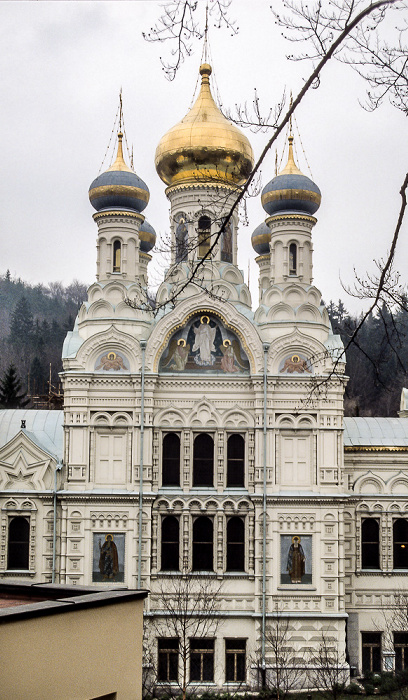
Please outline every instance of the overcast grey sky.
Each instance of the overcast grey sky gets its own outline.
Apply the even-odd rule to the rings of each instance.
[[[134,168],[148,185],[152,196],[144,213],[159,235],[168,231],[168,203],[164,193],[165,187],[154,170],[154,154],[159,138],[188,111],[196,84],[202,46],[197,44],[193,55],[185,61],[173,83],[165,79],[158,57],[166,55],[166,45],[146,43],[141,36],[160,14],[160,3],[153,0],[19,2],[0,2],[0,61],[2,158],[0,275],[10,268],[11,274],[33,283],[61,280],[65,285],[75,277],[89,285],[95,279],[96,230],[87,194],[90,183],[98,173],[108,143],[122,86],[127,136],[134,146]],[[296,116],[313,178],[322,191],[322,203],[313,233],[315,282],[326,301],[342,297],[348,309],[359,310],[360,304],[346,297],[338,278],[349,284],[353,281],[353,265],[360,272],[373,269],[373,259],[386,255],[401,202],[398,193],[408,166],[405,116],[388,105],[369,115],[357,103],[364,98],[364,85],[351,69],[333,62],[322,75],[321,86],[307,95]],[[287,61],[286,55],[295,49],[282,38],[269,8],[271,0],[233,0],[231,11],[241,29],[233,38],[227,30],[210,30],[214,72],[224,109],[252,99],[254,86],[265,108],[280,100],[283,90],[297,92],[310,71],[308,63]],[[253,306],[258,305],[256,256],[249,242],[253,230],[265,217],[259,198],[249,201],[250,226],[241,226],[239,235],[240,263],[246,275],[250,256]],[[408,253],[406,221],[397,252],[397,267],[406,282]],[[258,157],[268,136],[245,131]],[[274,176],[274,152],[261,168],[264,185]],[[300,169],[310,176],[305,161],[300,159]],[[282,137],[278,145],[279,157],[284,144]],[[205,10],[204,0],[198,4]]]

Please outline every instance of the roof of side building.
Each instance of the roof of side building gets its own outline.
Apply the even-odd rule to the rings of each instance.
[[[5,409],[0,411],[0,448],[6,444],[17,434],[21,431],[25,433],[28,437],[42,449],[58,459],[62,459],[63,453],[63,411],[55,410],[15,409]],[[21,428],[21,421],[25,420],[25,428]]]
[[[344,443],[345,447],[361,446],[382,447],[408,447],[408,419],[404,418],[362,417],[353,418],[349,417],[344,418]]]

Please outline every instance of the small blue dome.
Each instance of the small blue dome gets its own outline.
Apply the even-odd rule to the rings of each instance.
[[[156,240],[156,233],[153,227],[145,220],[142,224],[139,231],[140,250],[145,253],[147,253],[154,247]]]
[[[118,152],[115,162],[108,170],[97,177],[92,183],[89,189],[89,198],[92,205],[97,211],[113,209],[126,209],[135,211],[139,213],[145,209],[149,200],[150,194],[147,185],[125,164],[122,149],[122,134],[118,133]]]
[[[321,192],[315,183],[309,178],[302,174],[296,165],[293,156],[293,137],[289,136],[289,156],[287,165],[279,175],[274,178],[264,187],[261,197],[262,205],[269,216],[279,212],[285,213],[292,212],[299,212],[312,215],[316,212],[320,205],[321,199]]]
[[[270,250],[269,246],[271,238],[271,232],[268,226],[264,221],[252,232],[251,240],[252,246],[256,252],[260,255],[264,255],[269,254]]]

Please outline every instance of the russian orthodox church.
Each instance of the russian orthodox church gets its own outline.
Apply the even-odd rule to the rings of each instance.
[[[0,411],[0,494],[1,516],[0,578],[87,585],[117,584],[150,590],[146,611],[148,623],[169,613],[161,608],[159,591],[191,573],[207,582],[219,581],[217,614],[221,622],[212,636],[191,640],[190,680],[197,684],[234,687],[255,683],[254,667],[268,668],[271,660],[265,633],[277,618],[289,620],[287,643],[291,650],[291,663],[301,663],[327,633],[345,664],[358,672],[389,667],[395,654],[397,667],[403,667],[408,643],[408,630],[397,630],[392,649],[382,633],[380,612],[404,586],[408,572],[408,398],[403,391],[400,418],[343,418],[344,360],[342,340],[334,334],[319,290],[314,286],[312,233],[321,199],[320,189],[296,167],[290,135],[286,167],[263,188],[262,202],[267,218],[252,233],[259,269],[259,299],[253,312],[250,291],[237,264],[238,212],[233,205],[255,162],[249,140],[221,114],[210,91],[211,66],[202,64],[199,96],[189,113],[160,140],[154,160],[170,204],[171,262],[156,296],[157,313],[147,301],[148,269],[156,236],[144,213],[149,201],[149,188],[125,162],[120,132],[115,163],[92,182],[89,193],[97,229],[97,274],[63,347],[64,411]],[[178,641],[167,634],[154,639],[159,683],[174,683],[179,673]]]

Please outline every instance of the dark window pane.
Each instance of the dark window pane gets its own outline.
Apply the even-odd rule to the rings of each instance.
[[[361,560],[363,569],[378,569],[380,565],[379,554],[379,522],[373,518],[368,518],[363,521],[361,530],[362,548]]]
[[[121,242],[117,240],[115,240],[113,246],[113,272],[120,272],[121,268]]]
[[[237,516],[229,519],[227,526],[227,571],[245,571],[245,526],[243,520]]]
[[[203,660],[203,674],[202,681],[212,681],[214,674],[214,658],[213,654],[205,653]]]
[[[211,219],[205,215],[201,216],[198,222],[198,257],[203,258],[208,251],[210,247],[211,239]]]
[[[381,632],[362,632],[362,668],[363,672],[381,672]]]
[[[213,439],[210,435],[203,433],[196,436],[194,441],[193,458],[193,486],[213,486],[213,480],[214,444]]]
[[[162,521],[161,555],[161,570],[179,570],[179,522],[177,518],[173,516],[167,516]]]
[[[402,671],[408,669],[408,632],[394,632],[394,648],[396,656],[395,657],[395,671]]]
[[[408,569],[408,521],[404,519],[399,519],[393,522],[393,564],[394,568],[404,569]]]
[[[211,519],[202,515],[193,523],[193,565],[192,567],[194,571],[213,571],[213,523]]]
[[[230,640],[225,640],[226,656],[226,682],[241,682],[245,680],[246,670],[246,639],[232,639]]]
[[[193,681],[213,681],[214,673],[214,639],[190,639],[190,646],[191,653],[190,658],[190,679]]]
[[[158,681],[177,681],[178,677],[178,638],[172,638],[168,639],[164,638],[158,640]]]
[[[201,656],[197,653],[192,653],[190,660],[190,675],[191,681],[197,681],[201,680]]]
[[[30,528],[28,520],[22,517],[16,517],[11,520],[9,524],[8,543],[8,569],[29,569],[29,534]]]
[[[178,486],[180,483],[180,439],[178,435],[174,433],[169,433],[164,437],[163,442],[162,469],[162,482],[164,486]]]
[[[227,446],[227,487],[243,487],[245,483],[244,480],[245,454],[245,443],[244,439],[241,435],[235,434],[229,436]]]

